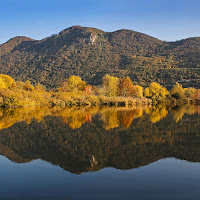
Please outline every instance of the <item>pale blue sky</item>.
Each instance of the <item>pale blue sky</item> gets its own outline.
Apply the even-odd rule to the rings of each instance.
[[[200,36],[200,1],[198,0],[69,0],[0,0],[0,44],[15,36],[26,36],[35,39],[41,39],[55,33],[57,33],[66,28],[75,25],[79,25],[93,27],[101,29],[105,31],[112,31],[124,28],[142,32],[160,39],[168,41],[173,41],[189,37]]]

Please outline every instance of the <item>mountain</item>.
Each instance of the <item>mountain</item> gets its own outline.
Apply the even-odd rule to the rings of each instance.
[[[17,36],[19,37],[15,37],[11,39],[5,43],[1,45],[0,46],[0,56],[2,56],[11,52],[15,47],[23,42],[32,41],[33,41],[33,39],[22,36]]]
[[[101,79],[106,73],[118,77],[130,76],[134,83],[145,86],[154,81],[158,82],[168,87],[178,81],[187,86],[191,86],[200,87],[200,38],[191,38],[174,42],[170,42],[162,41],[142,33],[124,29],[112,32],[105,32],[98,29],[79,26],[73,26],[51,36],[41,40],[35,40],[25,37],[16,37],[1,45],[0,46],[0,73],[8,74],[18,80],[24,81],[29,80],[34,83],[40,82],[48,88],[56,88],[71,75],[77,75],[90,84],[101,84]]]

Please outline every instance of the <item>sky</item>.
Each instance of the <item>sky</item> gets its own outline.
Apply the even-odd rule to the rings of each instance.
[[[78,25],[97,28],[109,32],[121,29],[129,29],[147,34],[162,40],[169,41],[174,41],[190,37],[200,36],[200,0],[0,0],[0,44],[1,44],[16,36],[26,36],[35,39],[41,39],[61,31],[71,26]]]

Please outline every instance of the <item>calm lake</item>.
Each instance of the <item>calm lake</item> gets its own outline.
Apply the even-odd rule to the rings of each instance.
[[[0,117],[0,197],[4,200],[10,199],[31,200],[111,200],[116,200],[175,199],[199,199],[200,193],[200,106],[187,106],[168,108],[163,106],[147,107],[123,108],[77,108],[55,109],[41,108],[34,110],[23,109],[13,110],[0,110]]]

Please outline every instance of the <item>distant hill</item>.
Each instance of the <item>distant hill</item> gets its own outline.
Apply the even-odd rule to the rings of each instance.
[[[11,52],[15,47],[23,42],[29,41],[33,41],[33,39],[22,36],[18,36],[18,37],[13,38],[8,41],[5,43],[1,45],[0,46],[0,56],[2,56]]]
[[[101,83],[101,79],[106,73],[118,77],[130,76],[134,83],[146,86],[152,81],[156,81],[168,87],[179,81],[185,86],[191,86],[200,87],[200,38],[191,38],[174,42],[168,42],[162,41],[148,35],[130,30],[120,30],[113,32],[105,32],[98,29],[78,26],[74,26],[64,30],[57,34],[42,40],[35,40],[25,37],[15,37],[0,46],[0,73],[8,74],[18,80],[29,80],[34,83],[39,82],[43,84],[48,88],[56,88],[66,79],[72,75],[77,75],[87,82],[96,85]]]

